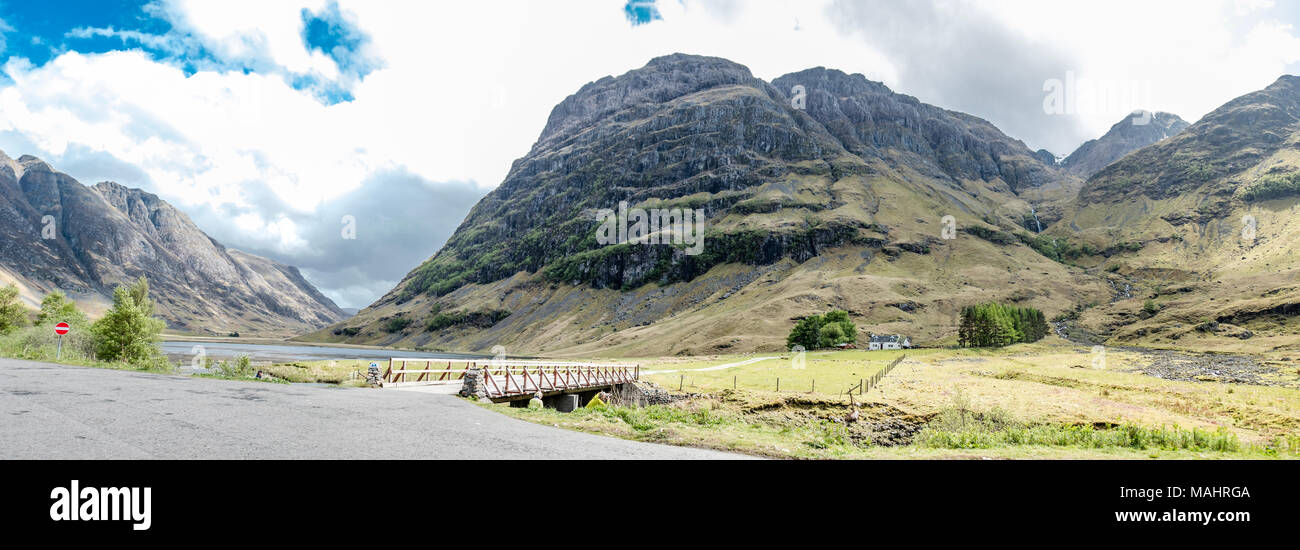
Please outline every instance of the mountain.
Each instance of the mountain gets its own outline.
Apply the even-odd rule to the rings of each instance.
[[[1284,76],[1266,88],[1232,100],[1178,134],[1130,154],[1103,169],[1087,181],[1061,221],[1047,231],[1045,237],[1072,241],[1076,247],[1100,252],[1079,258],[1081,263],[1102,267],[1126,278],[1134,298],[1115,302],[1085,319],[1091,330],[1123,341],[1229,349],[1250,345],[1258,350],[1300,342],[1300,325],[1294,317],[1300,310],[1300,257],[1294,244],[1300,240],[1300,92],[1300,77]]]
[[[31,155],[15,160],[0,152],[0,265],[0,282],[16,282],[29,304],[37,303],[46,292],[62,289],[94,315],[109,306],[113,287],[146,275],[159,315],[173,330],[224,335],[231,332],[288,335],[316,329],[347,317],[338,307],[303,278],[297,268],[222,246],[195,226],[189,217],[155,195],[107,181],[89,188]]]
[[[481,351],[503,344],[509,352],[663,354],[780,349],[794,319],[834,307],[848,310],[865,332],[905,332],[922,342],[955,335],[957,308],[977,300],[1006,299],[1060,312],[1077,302],[1109,294],[1103,282],[1035,252],[1030,228],[1050,223],[1083,182],[979,118],[929,105],[860,76],[818,67],[765,82],[740,65],[724,59],[677,54],[655,59],[641,69],[589,83],[555,107],[533,148],[513,164],[503,183],[478,203],[439,253],[409,273],[396,288],[354,317],[303,339]],[[618,210],[623,202],[630,208],[700,210],[708,223],[698,255],[682,245],[602,244],[597,237],[601,210]],[[954,218],[958,238],[943,239],[946,215]]]
[[[1088,178],[1129,153],[1175,135],[1189,126],[1187,122],[1176,115],[1162,112],[1137,111],[1112,126],[1108,132],[1101,137],[1084,143],[1077,150],[1061,162],[1062,166],[1084,178]]]

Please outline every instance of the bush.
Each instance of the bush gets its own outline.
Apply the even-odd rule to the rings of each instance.
[[[51,361],[56,358],[59,338],[49,326],[34,326],[17,329],[5,336],[0,336],[0,355],[38,361]],[[94,361],[96,348],[94,337],[88,331],[74,329],[63,337],[61,359],[71,361]]]
[[[13,284],[0,288],[0,334],[6,334],[27,325],[27,312],[18,297],[19,291]]]
[[[91,327],[97,343],[96,355],[100,360],[139,364],[146,364],[161,356],[161,351],[158,345],[159,336],[165,325],[162,321],[153,317],[153,303],[148,297],[148,282],[143,276],[130,287],[119,286],[115,289],[112,308]]]
[[[233,361],[229,362],[224,361],[217,364],[215,370],[217,375],[226,378],[250,378],[255,374],[251,364],[250,358],[246,356],[241,356]]]
[[[90,326],[87,317],[77,309],[76,304],[67,298],[62,291],[54,291],[44,297],[41,304],[36,324],[42,326],[51,326],[64,321],[74,328],[84,328]]]
[[[510,311],[502,310],[486,310],[481,311],[446,313],[437,313],[426,322],[425,330],[431,332],[461,325],[467,325],[479,328],[489,328],[510,315]]]
[[[401,316],[395,316],[386,322],[383,327],[383,331],[390,333],[396,333],[404,330],[413,323],[412,319]]]
[[[1275,174],[1265,176],[1254,183],[1242,193],[1242,198],[1248,202],[1253,202],[1298,195],[1300,195],[1300,173],[1292,173],[1279,175]]]

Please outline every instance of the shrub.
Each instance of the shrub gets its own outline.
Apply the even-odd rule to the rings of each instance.
[[[89,325],[87,317],[78,310],[75,303],[68,299],[62,291],[54,291],[44,297],[41,304],[36,324],[43,326],[56,324],[64,321],[74,328],[82,328]]]
[[[153,304],[148,297],[148,282],[142,277],[130,287],[120,286],[115,289],[112,308],[98,321],[93,324],[91,329],[97,342],[97,357],[102,360],[138,364],[144,364],[162,355],[158,343],[159,336],[165,325],[162,321],[153,317]]]
[[[390,319],[384,324],[383,328],[384,332],[393,333],[401,332],[414,322],[412,319],[399,315]]]
[[[1243,199],[1249,202],[1253,202],[1298,195],[1300,195],[1300,173],[1291,173],[1289,174],[1273,174],[1262,177],[1245,190],[1242,194]]]
[[[425,330],[431,332],[461,325],[467,325],[482,328],[489,328],[509,316],[511,312],[504,310],[486,310],[480,311],[445,313],[437,313],[426,322]]]
[[[27,315],[26,310],[18,298],[19,290],[13,284],[0,288],[0,334],[6,334],[27,325]]]
[[[215,370],[218,376],[229,378],[249,378],[253,376],[254,372],[251,363],[250,358],[246,356],[241,356],[230,362],[225,361],[218,363]]]

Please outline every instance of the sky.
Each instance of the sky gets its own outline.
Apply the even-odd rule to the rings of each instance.
[[[501,182],[514,160],[528,153],[555,105],[587,83],[640,67],[654,57],[677,52],[721,56],[745,65],[764,80],[818,65],[860,74],[929,103],[983,117],[1031,147],[1064,156],[1138,108],[1172,112],[1191,122],[1236,96],[1265,87],[1283,74],[1300,74],[1300,2],[1261,0],[1176,0],[1068,2],[1049,0],[609,0],[432,2],[425,0],[47,0],[40,2],[0,0],[0,149],[12,157],[33,153],[86,184],[110,180],[156,193],[187,213],[204,231],[226,245],[298,266],[312,283],[343,307],[365,307],[438,250],[479,199]],[[1064,95],[1064,109],[1044,108],[1050,89]]]

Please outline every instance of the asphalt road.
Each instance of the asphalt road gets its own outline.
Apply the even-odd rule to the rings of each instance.
[[[7,459],[721,459],[744,457],[713,451],[649,444],[581,433],[516,420],[448,395],[385,390],[329,388],[203,379],[0,359],[0,458]]]

